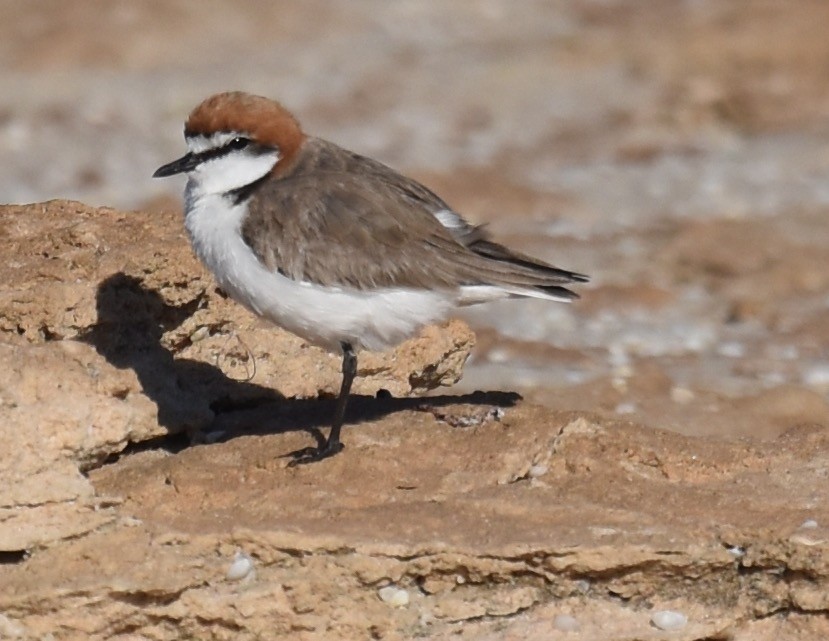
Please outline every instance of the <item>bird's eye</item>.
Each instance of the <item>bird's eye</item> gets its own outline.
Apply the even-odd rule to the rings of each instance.
[[[245,148],[250,142],[249,138],[241,137],[236,137],[229,142],[228,145],[229,149],[238,150]]]

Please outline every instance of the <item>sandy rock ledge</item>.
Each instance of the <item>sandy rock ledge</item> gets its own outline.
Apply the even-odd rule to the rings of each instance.
[[[3,461],[0,476],[0,550],[8,552],[36,549],[93,530],[112,521],[116,513],[98,499],[82,472],[135,445],[181,433],[194,440],[218,435],[212,427],[241,407],[274,404],[280,400],[332,396],[339,386],[339,358],[307,345],[297,338],[260,321],[224,297],[192,255],[175,212],[121,212],[62,200],[39,204],[0,207],[0,252],[9,258],[0,279],[0,410],[2,417]],[[382,387],[397,396],[416,394],[457,381],[475,338],[463,323],[455,321],[442,328],[433,327],[387,354],[367,354],[361,362],[355,393],[372,395]]]
[[[285,454],[312,443],[314,431],[326,426],[335,389],[340,361],[264,325],[224,298],[191,256],[176,216],[89,208],[74,202],[0,208],[0,244],[9,260],[0,283],[0,400],[3,447],[0,463],[0,638],[37,639],[448,639],[829,639],[829,467],[827,426],[790,422],[774,440],[694,438],[581,412],[556,411],[521,403],[515,394],[492,392],[413,399],[407,396],[457,379],[473,338],[460,322],[429,333],[390,354],[366,357],[342,455],[318,465],[289,469]],[[651,624],[664,611],[678,612],[683,625],[667,633]],[[392,390],[393,398],[370,398],[379,387]]]

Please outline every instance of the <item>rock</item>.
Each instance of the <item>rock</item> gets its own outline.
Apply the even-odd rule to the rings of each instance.
[[[660,610],[654,612],[651,617],[651,621],[655,627],[661,630],[668,631],[676,631],[680,630],[686,626],[688,622],[687,616],[680,612],[669,610]]]
[[[35,549],[31,555],[0,565],[0,610],[24,624],[30,637],[60,627],[104,638],[115,636],[126,619],[136,634],[149,635],[160,620],[176,622],[163,639],[196,634],[219,621],[242,639],[308,629],[325,638],[327,621],[347,622],[351,630],[404,636],[422,624],[434,635],[449,634],[460,621],[485,637],[491,619],[512,630],[530,628],[543,637],[563,632],[555,617],[565,610],[579,623],[579,633],[599,637],[611,627],[615,638],[644,638],[648,624],[641,611],[658,597],[672,598],[671,607],[689,619],[676,638],[715,638],[747,618],[766,617],[793,601],[816,612],[825,607],[829,543],[815,541],[810,546],[790,540],[791,529],[804,521],[803,496],[815,501],[807,515],[819,524],[828,519],[820,476],[829,439],[826,430],[799,429],[767,444],[693,438],[588,415],[559,412],[522,403],[510,408],[501,422],[489,422],[461,431],[411,404],[351,430],[346,451],[324,465],[290,469],[280,456],[309,442],[305,433],[251,435],[169,454],[141,452],[88,472],[92,501],[107,497],[109,502],[88,515],[103,513],[108,523]],[[526,471],[545,456],[549,461],[544,484],[534,483]],[[234,579],[250,569],[247,558],[256,558],[256,581],[224,580],[230,567]],[[468,404],[494,402],[493,396],[473,395],[462,399]]]
[[[31,550],[111,524],[115,513],[80,474],[134,445],[182,432],[197,440],[210,440],[209,434],[227,435],[220,414],[232,414],[234,409],[292,398],[334,394],[340,381],[340,358],[304,344],[300,339],[259,320],[221,294],[191,252],[178,215],[161,211],[150,214],[91,207],[66,200],[30,205],[0,207],[0,254],[11,257],[0,273],[0,435],[0,551]],[[382,387],[401,397],[457,382],[475,337],[461,321],[451,321],[443,328],[426,328],[423,334],[386,353],[361,355],[355,393],[373,395]]]
[[[485,634],[491,621],[553,634],[566,624],[554,617],[566,606],[585,635],[610,620],[624,639],[643,635],[641,608],[658,596],[679,597],[688,623],[676,634],[715,639],[740,622],[794,607],[814,613],[826,610],[828,540],[821,527],[791,529],[803,521],[829,522],[824,483],[829,432],[822,425],[826,403],[818,394],[780,387],[730,408],[754,424],[760,415],[775,427],[760,441],[688,437],[586,412],[556,411],[518,402],[517,394],[481,393],[416,402],[400,397],[457,378],[472,338],[461,322],[431,329],[391,354],[361,357],[362,395],[390,389],[397,397],[356,398],[353,409],[361,424],[349,428],[344,453],[315,467],[287,468],[284,454],[314,443],[305,431],[325,425],[327,404],[305,396],[333,395],[339,382],[339,361],[261,322],[218,293],[188,250],[177,220],[157,212],[151,226],[139,215],[55,201],[40,206],[0,208],[5,255],[13,256],[0,283],[0,458],[0,609],[7,634],[41,638],[57,628],[84,638],[113,638],[124,632],[163,639],[200,636],[219,625],[237,639],[296,634],[297,629],[325,639],[329,620],[348,627],[356,637],[450,632],[459,621]],[[670,399],[668,381],[655,377],[641,388]],[[215,442],[190,447],[177,433]]]
[[[558,614],[553,621],[553,627],[557,630],[564,632],[575,632],[579,631],[581,627],[577,619],[571,615],[563,614]]]
[[[404,607],[409,604],[409,592],[394,585],[389,585],[383,587],[378,590],[378,596],[380,600],[393,607]]]
[[[250,577],[255,576],[255,568],[253,560],[250,556],[242,552],[237,552],[226,574],[226,579],[230,581],[240,581]]]
[[[26,635],[26,630],[24,626],[4,615],[0,614],[0,638],[7,639],[13,639],[24,638]]]
[[[829,343],[829,218],[827,214],[828,2],[555,2],[405,3],[211,3],[112,2],[1,3],[0,193],[17,202],[67,192],[94,202],[153,203],[132,214],[60,202],[0,212],[0,369],[0,637],[40,640],[327,639],[651,639],[756,641],[829,639],[829,452],[826,347]],[[152,169],[182,153],[181,118],[206,94],[205,81],[219,89],[246,84],[285,101],[311,130],[404,169],[507,244],[593,276],[572,307],[517,300],[463,312],[485,328],[471,384],[425,400],[402,397],[444,375],[439,367],[361,354],[361,372],[341,455],[315,466],[288,469],[284,454],[315,443],[337,391],[340,361],[279,333],[222,297],[187,248],[179,216],[181,181],[151,181]],[[239,549],[255,561],[256,581],[225,579]],[[681,630],[663,632],[648,621],[658,607],[688,617]],[[392,608],[378,598],[378,588],[405,587],[410,605]],[[452,363],[456,339],[441,332],[427,344]],[[476,388],[521,392],[547,409],[502,393],[471,394]],[[563,612],[579,623],[579,632],[563,632]]]

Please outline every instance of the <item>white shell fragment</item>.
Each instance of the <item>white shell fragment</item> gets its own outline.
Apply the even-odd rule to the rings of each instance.
[[[378,597],[385,603],[394,607],[403,607],[409,604],[409,593],[404,589],[399,588],[393,585],[389,585],[378,589]]]
[[[688,621],[686,616],[680,612],[669,610],[661,610],[653,613],[651,617],[651,623],[660,630],[667,631],[676,631],[681,629],[686,625]]]
[[[818,527],[818,524],[816,520],[812,519],[806,519],[800,526],[801,529],[814,529]]]
[[[581,626],[576,618],[570,615],[564,614],[555,615],[553,622],[554,629],[564,632],[574,632],[579,631]]]
[[[244,579],[252,574],[254,570],[254,563],[252,558],[243,552],[237,552],[227,572],[226,577],[228,580],[237,581]]]

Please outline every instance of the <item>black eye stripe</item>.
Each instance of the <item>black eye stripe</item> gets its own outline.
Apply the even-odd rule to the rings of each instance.
[[[251,155],[260,155],[277,151],[277,147],[253,143],[250,139],[239,136],[233,139],[221,146],[193,154],[200,163],[224,156],[229,153],[243,149],[247,149]]]
[[[199,161],[201,163],[224,155],[230,151],[226,146],[219,147],[210,149],[194,154]]]

